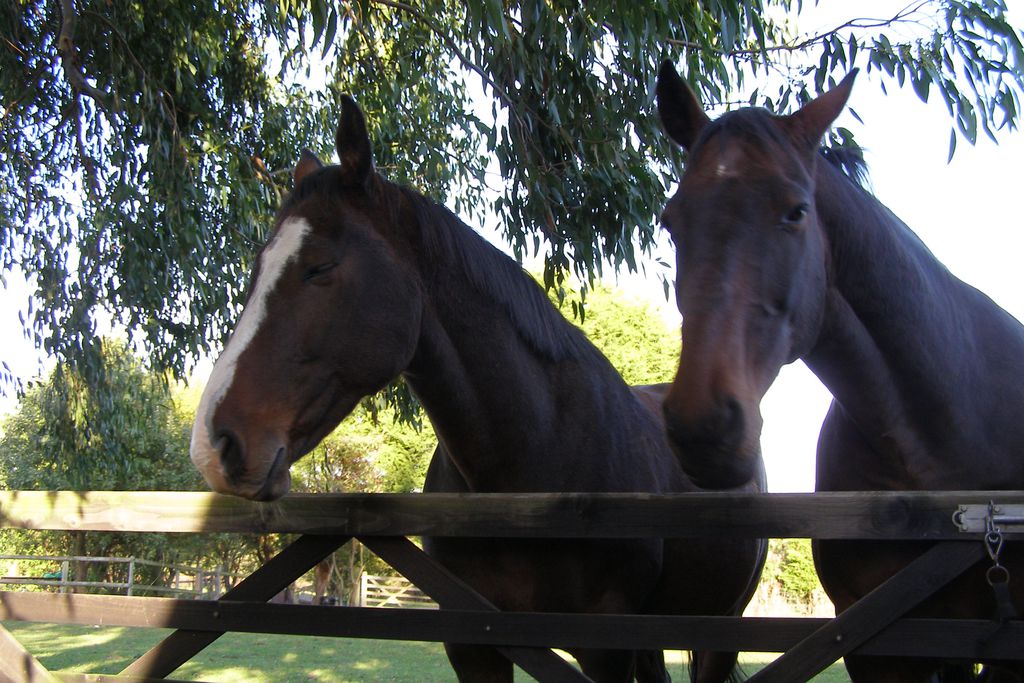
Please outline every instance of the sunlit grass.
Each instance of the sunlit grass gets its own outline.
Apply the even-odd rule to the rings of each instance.
[[[174,673],[172,677],[181,680],[200,680],[215,683],[305,683],[312,681],[331,683],[394,682],[401,683],[455,681],[441,644],[434,643],[286,636],[263,634],[229,633],[222,637]],[[4,622],[15,637],[49,669],[64,672],[116,674],[169,633],[167,629],[71,626],[16,622]],[[673,681],[688,681],[685,653],[668,650],[666,660]],[[777,654],[745,653],[740,657],[745,670],[749,675],[774,659]],[[849,679],[840,663],[814,679],[816,683],[846,683]],[[530,681],[530,677],[517,670],[516,681]]]

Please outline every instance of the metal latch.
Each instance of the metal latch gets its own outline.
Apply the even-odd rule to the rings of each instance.
[[[986,533],[991,529],[990,524],[1009,533],[1024,531],[1024,504],[1003,504],[986,503],[982,504],[961,504],[952,515],[952,521],[962,533]]]

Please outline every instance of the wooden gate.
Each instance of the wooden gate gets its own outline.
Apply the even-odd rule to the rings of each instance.
[[[749,494],[375,494],[293,495],[266,505],[209,493],[121,492],[0,492],[0,525],[14,528],[104,531],[294,533],[300,538],[216,601],[108,596],[0,592],[0,619],[178,629],[116,676],[49,673],[6,630],[0,629],[0,668],[16,681],[133,681],[163,679],[226,631],[495,644],[519,666],[541,681],[582,681],[587,679],[547,647],[570,647],[729,650],[785,653],[750,680],[759,681],[805,681],[849,652],[886,656],[1024,659],[1024,621],[905,619],[901,616],[978,561],[989,561],[984,540],[986,531],[999,526],[1005,539],[1020,539],[1024,533],[1024,492]],[[935,541],[930,550],[843,614],[833,619],[502,613],[419,550],[407,537],[424,536],[603,538],[695,537],[713,535]],[[357,538],[441,605],[441,610],[320,607],[270,604],[265,602],[351,538]]]
[[[402,576],[380,576],[363,573],[360,578],[359,607],[389,607],[394,608],[417,607],[424,608],[437,607],[436,603],[428,596]]]

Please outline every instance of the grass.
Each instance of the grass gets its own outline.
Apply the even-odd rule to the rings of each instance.
[[[315,681],[327,683],[455,681],[440,643],[433,643],[285,636],[262,634],[228,633],[174,673],[173,678],[181,680],[200,680],[221,683],[294,683]],[[4,625],[45,666],[53,671],[116,674],[171,631],[165,629],[132,629],[120,627],[92,627],[5,621]],[[674,681],[688,681],[683,654],[667,651],[666,658]],[[774,659],[773,654],[747,653],[740,658],[749,675]],[[838,663],[813,680],[817,683],[844,683],[849,680],[842,665]],[[517,670],[517,681],[529,681],[529,677]]]

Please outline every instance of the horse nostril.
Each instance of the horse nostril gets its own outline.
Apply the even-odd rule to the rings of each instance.
[[[741,404],[735,397],[729,396],[719,400],[713,411],[696,420],[687,420],[666,406],[664,407],[665,427],[671,441],[679,445],[697,444],[710,445],[715,444],[727,449],[735,448],[742,438],[745,420]]]
[[[218,442],[220,453],[220,460],[226,477],[231,481],[237,481],[246,471],[242,442],[231,430],[222,430],[218,435]]]

